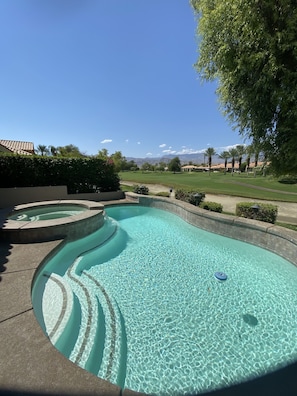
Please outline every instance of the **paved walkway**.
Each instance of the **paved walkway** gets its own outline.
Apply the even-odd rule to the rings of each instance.
[[[210,201],[219,203],[223,205],[223,211],[227,213],[235,214],[236,208],[237,203],[242,202],[256,202],[261,205],[261,203],[270,203],[278,207],[278,212],[277,221],[285,223],[296,224],[297,226],[297,203],[293,203],[278,201],[255,200],[253,199],[233,196],[223,195],[206,194],[205,201]],[[154,184],[145,184],[149,189],[149,193],[155,193],[168,191],[168,187],[162,185]],[[123,181],[122,184],[127,185],[134,185],[135,183]],[[174,192],[173,190],[172,196],[174,196]]]

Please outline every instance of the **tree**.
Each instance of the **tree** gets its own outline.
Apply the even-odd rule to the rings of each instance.
[[[215,149],[211,147],[210,147],[205,150],[205,154],[208,158],[208,165],[209,169],[211,169],[212,163],[212,158],[215,154],[216,155]]]
[[[126,161],[126,160],[122,162],[121,170],[124,171],[135,171],[139,170],[138,166],[135,162],[134,160]]]
[[[108,151],[107,149],[103,148],[101,151],[100,149],[97,155],[97,158],[104,159],[102,160],[107,160],[109,158]]]
[[[51,145],[50,147],[49,145],[49,152],[50,152],[52,156],[57,156],[59,153],[59,151],[57,147]]]
[[[217,80],[219,85],[217,91],[223,112],[242,135],[250,140],[259,142],[268,156],[274,171],[279,174],[290,173],[297,174],[297,108],[296,104],[297,90],[297,53],[296,49],[297,29],[297,16],[295,0],[234,0],[230,1],[212,0],[190,0],[198,18],[199,56],[196,67],[202,78],[206,80]]]
[[[166,162],[162,161],[161,161],[155,166],[155,170],[158,171],[166,171],[164,170],[168,167],[167,166]]]
[[[84,155],[85,154],[81,153],[78,147],[72,144],[68,144],[70,145],[56,147],[58,152],[59,152],[62,157],[83,157]]]
[[[238,159],[238,165],[240,172],[241,170],[242,158],[245,153],[246,153],[246,149],[244,145],[237,145],[236,147]]]
[[[154,167],[151,163],[147,162],[144,162],[141,167],[142,170],[145,171],[154,171]]]
[[[248,172],[250,165],[251,157],[254,153],[254,149],[253,145],[250,145],[246,147],[246,152],[247,156],[246,161],[246,171]]]
[[[181,163],[179,157],[177,157],[173,158],[169,163],[168,166],[168,170],[175,173],[176,172],[180,172],[181,170]]]
[[[238,155],[237,149],[234,147],[229,150],[229,155],[232,160],[232,177],[233,175],[235,163],[235,161]]]
[[[230,153],[227,151],[223,151],[219,156],[219,158],[224,159],[224,165],[225,169],[224,172],[226,173],[227,168],[228,160],[230,157]]]
[[[121,171],[123,167],[123,163],[126,162],[126,158],[122,155],[121,151],[116,151],[115,153],[110,156],[110,158],[113,162],[114,163],[115,171],[117,172]]]
[[[42,156],[46,155],[50,152],[49,151],[46,145],[41,145],[41,144],[37,146],[37,152]]]

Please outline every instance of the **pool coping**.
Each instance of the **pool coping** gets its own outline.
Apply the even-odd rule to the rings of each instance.
[[[29,394],[92,395],[129,396],[142,394],[126,389],[122,390],[118,387],[89,373],[73,364],[54,348],[42,331],[34,316],[31,299],[31,289],[32,281],[37,270],[45,259],[51,256],[64,240],[60,240],[27,244],[11,243],[1,240],[0,246],[1,264],[0,300],[1,298],[0,327],[1,334],[0,341],[0,393],[8,391],[18,394]],[[296,253],[297,237],[297,232],[261,222],[212,213],[169,198],[158,198],[152,197],[127,195],[127,200],[111,202],[104,202],[105,205],[134,204],[139,203],[148,206],[153,206],[176,213],[190,223],[198,223],[200,227],[206,229],[208,224],[210,228],[223,235],[223,227],[230,237],[238,229],[237,239],[244,234],[253,244],[259,242],[269,247],[273,247],[271,242],[265,242],[264,237],[278,240],[277,245],[282,245],[284,251],[290,243]],[[297,395],[297,383],[295,379],[297,363],[257,379],[216,391],[208,393],[220,396],[247,395],[259,395],[268,394],[272,396],[284,395],[289,396]],[[296,265],[297,256],[291,262]]]

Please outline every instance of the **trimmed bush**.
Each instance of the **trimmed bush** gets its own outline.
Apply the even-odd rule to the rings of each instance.
[[[202,202],[200,205],[201,208],[207,210],[219,213],[222,213],[223,207],[221,204],[215,202],[205,201],[206,202]]]
[[[242,217],[246,218],[253,219],[274,224],[276,220],[278,211],[278,207],[276,205],[260,203],[260,204],[253,202],[241,202],[236,205],[236,215]]]
[[[205,194],[204,192],[192,191],[188,191],[181,189],[177,189],[175,193],[175,198],[178,200],[184,201],[196,206],[199,206],[202,201],[203,203],[204,197],[205,199]]]
[[[97,158],[78,158],[50,157],[28,156],[11,155],[9,156],[0,156],[0,188],[22,187],[53,186],[66,185],[69,193],[77,193],[100,192],[116,191],[120,189],[120,182],[118,174],[115,172],[113,163]]]
[[[139,194],[144,195],[148,195],[149,191],[149,188],[147,186],[143,185],[135,185],[133,189],[133,192]]]

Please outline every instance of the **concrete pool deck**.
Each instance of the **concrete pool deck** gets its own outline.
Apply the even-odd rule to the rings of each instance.
[[[139,395],[141,394],[128,390],[124,390],[101,379],[76,366],[67,359],[52,346],[38,324],[33,312],[31,297],[31,288],[34,275],[41,262],[57,248],[62,240],[46,242],[25,244],[14,244],[3,241],[0,242],[0,299],[1,303],[0,320],[0,394],[25,395],[94,395],[126,396]],[[297,382],[295,378],[297,371],[297,363],[296,363],[278,371],[252,381],[214,392],[208,393],[209,395],[228,396],[246,395],[293,396],[297,395]],[[116,201],[117,205],[128,201]],[[160,203],[167,201],[161,198]]]

